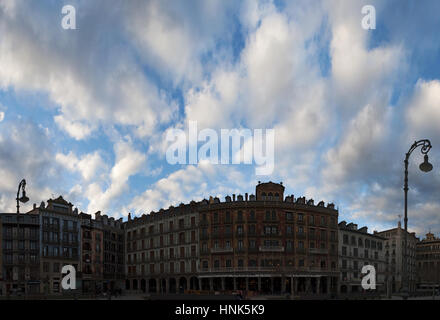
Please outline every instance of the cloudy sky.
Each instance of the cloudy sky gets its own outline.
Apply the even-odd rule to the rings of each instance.
[[[26,177],[30,202],[24,209],[61,194],[81,210],[92,214],[98,210],[118,218],[131,212],[137,215],[184,202],[235,193],[253,193],[257,181],[283,181],[287,193],[336,203],[341,219],[368,226],[371,231],[395,226],[403,210],[403,157],[415,140],[429,138],[434,146],[429,154],[435,170],[427,174],[418,171],[418,165],[423,159],[419,150],[413,153],[410,165],[409,228],[420,235],[430,230],[440,234],[440,42],[438,37],[440,4],[438,0],[336,1],[250,1],[216,0],[204,1],[0,0],[0,212],[15,211],[15,195],[19,181]],[[173,128],[187,128],[189,121],[197,121],[199,128],[226,128],[275,129],[275,168],[271,176],[256,176],[254,165],[169,165],[166,160],[166,132]],[[76,7],[76,31],[61,28],[62,7],[67,4]],[[369,4],[376,8],[376,30],[362,29],[362,6]]]

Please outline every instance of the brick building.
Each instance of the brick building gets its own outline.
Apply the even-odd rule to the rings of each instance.
[[[104,292],[118,290],[124,288],[125,279],[124,248],[125,239],[124,230],[124,226],[122,218],[115,220],[114,218],[103,215],[98,211],[95,215],[96,221],[102,223],[103,239],[103,283],[102,288]]]
[[[164,210],[137,218],[131,219],[130,215],[125,225],[126,243],[126,274],[127,278],[125,289],[129,291],[134,291],[171,293],[182,292],[186,289],[198,289],[198,259],[199,255],[198,244],[198,205],[194,202],[188,205],[182,205]]]
[[[324,205],[322,201],[315,205],[312,199],[306,201],[305,197],[296,199],[292,195],[284,198],[284,185],[270,182],[257,184],[255,195],[226,197],[225,203],[216,198],[174,207],[134,219],[130,217],[126,224],[127,248],[126,254],[127,274],[126,290],[153,292],[173,292],[193,289],[226,291],[231,290],[247,290],[257,292],[287,292],[295,294],[328,294],[337,290],[338,284],[338,213],[333,204]]]
[[[87,293],[98,292],[102,291],[103,273],[103,227],[101,221],[93,219],[91,215],[82,212],[79,214],[81,226],[81,255],[80,268],[81,272],[78,275],[82,282],[82,292]]]

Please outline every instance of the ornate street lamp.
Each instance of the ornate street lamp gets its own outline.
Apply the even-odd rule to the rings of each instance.
[[[20,202],[25,203],[29,201],[29,199],[26,195],[25,187],[26,185],[26,181],[24,178],[20,183],[18,187],[17,195],[16,199],[17,203],[17,214],[19,214],[19,204]],[[20,193],[20,188],[22,191],[22,195],[23,196],[19,197]]]
[[[416,148],[421,147],[421,152],[424,156],[424,161],[419,167],[421,171],[426,172],[432,171],[433,167],[431,163],[429,163],[428,153],[432,147],[431,142],[425,139],[414,142],[414,143],[406,154],[404,162],[405,166],[404,191],[404,239],[403,262],[403,283],[402,290],[405,294],[406,299],[409,288],[407,269],[408,265],[407,264],[407,220],[408,222],[407,213],[407,209],[408,185],[408,170],[409,158],[411,154]]]

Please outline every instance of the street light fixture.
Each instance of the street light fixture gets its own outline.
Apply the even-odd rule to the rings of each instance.
[[[19,204],[20,202],[25,203],[29,201],[29,199],[26,195],[25,187],[26,185],[26,181],[24,178],[20,183],[18,187],[17,195],[16,199],[17,203],[17,214],[19,214]],[[23,196],[19,197],[20,193],[20,188],[22,191],[22,195]]]
[[[419,147],[421,147],[421,152],[424,156],[424,162],[420,164],[419,169],[424,172],[428,172],[433,169],[433,165],[429,162],[428,153],[432,147],[430,140],[425,139],[414,142],[414,143],[406,154],[404,162],[405,166],[404,191],[404,238],[403,261],[403,283],[402,290],[405,295],[405,299],[409,290],[409,284],[407,270],[408,265],[407,262],[407,220],[408,222],[407,214],[407,210],[408,186],[408,172],[409,158],[412,152]]]
[[[424,157],[424,162],[419,166],[420,170],[424,172],[429,172],[433,169],[433,165],[430,163],[429,162],[428,156],[426,153]]]

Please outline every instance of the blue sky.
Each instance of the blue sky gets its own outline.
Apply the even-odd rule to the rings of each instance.
[[[3,0],[0,4],[0,177],[0,211],[13,211],[17,182],[26,177],[31,202],[39,203],[61,194],[81,210],[92,214],[98,210],[116,217],[126,217],[129,211],[137,215],[184,202],[235,193],[253,193],[257,181],[283,181],[288,194],[336,203],[340,210],[340,219],[368,226],[370,231],[394,227],[403,211],[403,156],[415,140],[429,138],[434,146],[429,154],[435,170],[427,175],[416,169],[422,158],[418,149],[412,156],[410,168],[409,228],[421,235],[428,231],[440,233],[440,43],[438,36],[440,3],[436,1],[216,1],[48,1]],[[240,128],[275,130],[275,168],[270,176],[255,176],[255,165],[170,165],[166,160],[166,133],[173,128],[186,129],[189,121],[197,121],[199,128],[225,129]],[[61,9],[67,3],[76,7],[77,30],[63,30]],[[361,26],[363,6],[369,4],[376,8],[376,30],[364,30]]]

